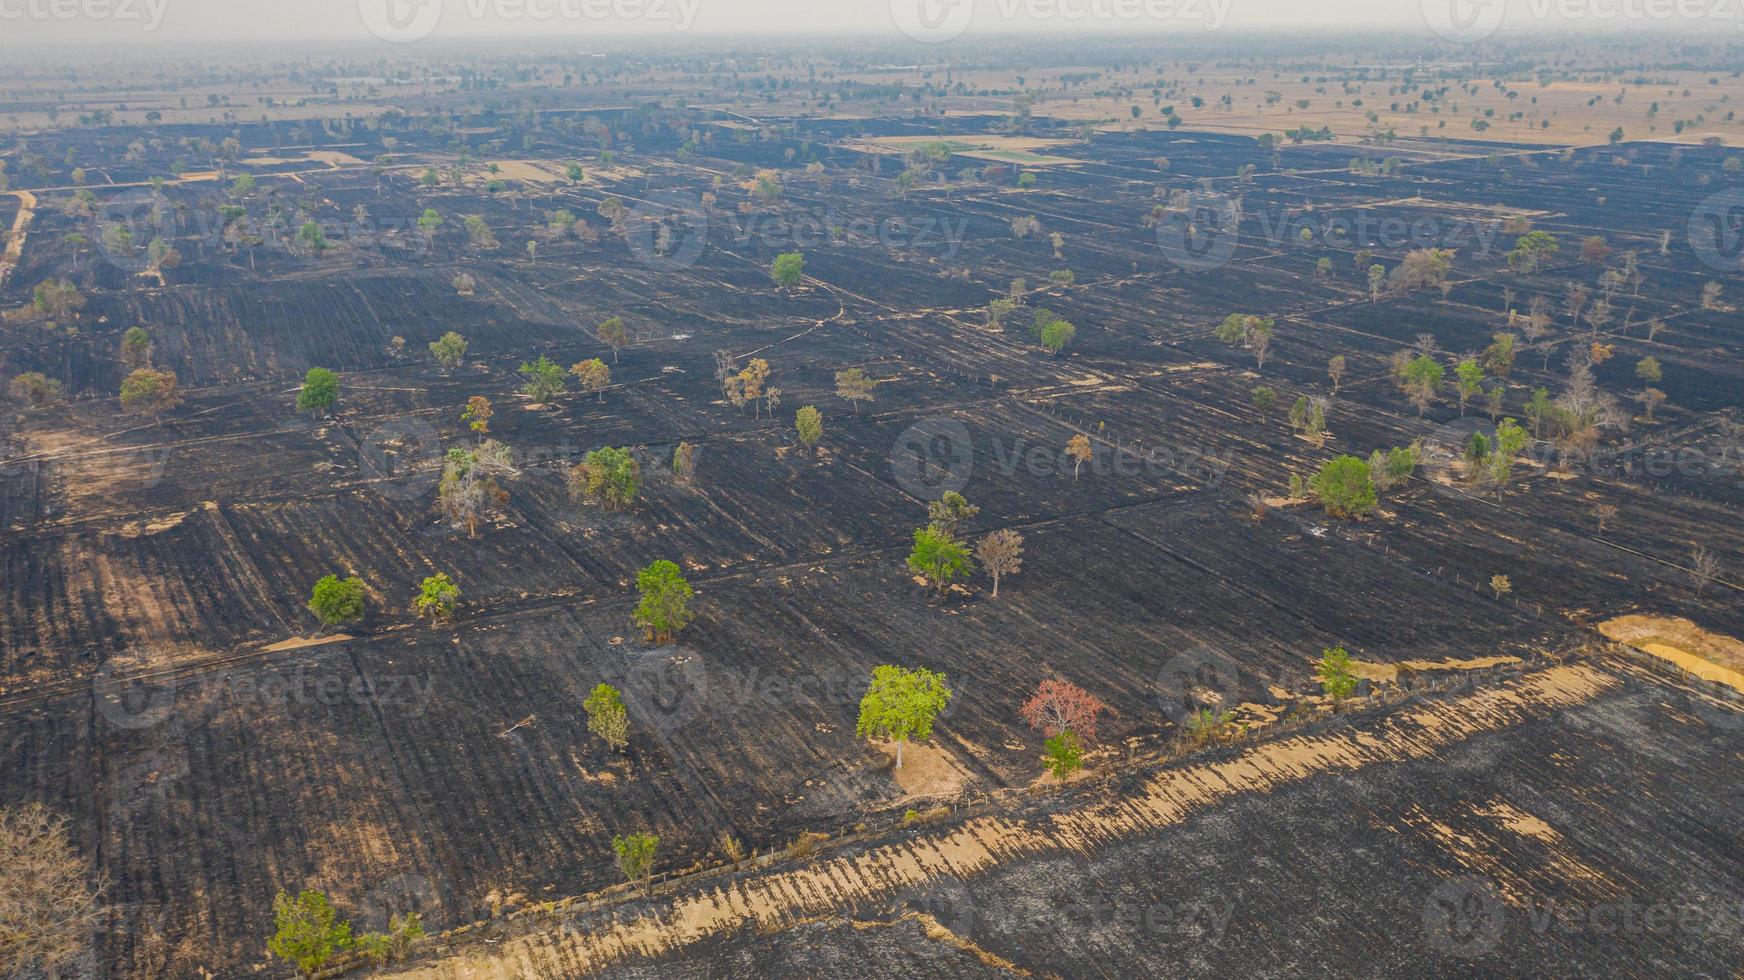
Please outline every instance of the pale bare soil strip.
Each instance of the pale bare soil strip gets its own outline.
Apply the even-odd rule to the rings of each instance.
[[[20,200],[20,208],[14,219],[13,225],[7,236],[4,252],[0,254],[0,285],[5,285],[21,256],[27,235],[28,226],[33,219],[37,202],[36,197],[30,191],[16,191],[12,193]]]
[[[1137,791],[1115,798],[1086,799],[1079,807],[1048,814],[980,816],[948,829],[663,899],[654,911],[587,932],[560,929],[516,937],[405,970],[400,975],[436,978],[563,977],[601,971],[625,961],[661,955],[708,937],[751,926],[765,932],[888,898],[935,878],[972,876],[1008,862],[1057,853],[1090,853],[1111,842],[1153,834],[1241,794],[1260,794],[1313,777],[1432,757],[1475,735],[1505,730],[1531,718],[1583,704],[1626,683],[1626,674],[1589,662],[1539,670],[1494,688],[1415,706],[1361,729],[1284,738],[1254,746],[1226,760],[1162,769]]]

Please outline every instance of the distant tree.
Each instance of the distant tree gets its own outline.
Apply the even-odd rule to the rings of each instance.
[[[461,419],[468,424],[469,428],[482,438],[489,433],[489,422],[494,414],[494,410],[489,400],[482,396],[470,396],[462,412]]]
[[[0,810],[0,974],[20,978],[34,976],[40,970],[53,980],[61,969],[71,966],[89,947],[103,912],[99,900],[100,887],[91,887],[92,871],[72,846],[68,820],[37,802]]]
[[[1385,268],[1379,264],[1375,264],[1368,267],[1367,276],[1367,282],[1371,298],[1371,303],[1377,302],[1385,284],[1387,274]]]
[[[672,463],[672,467],[675,478],[681,483],[689,484],[694,478],[698,451],[698,447],[688,442],[680,442],[675,449]]]
[[[305,379],[296,399],[297,411],[310,413],[318,416],[326,414],[336,402],[339,389],[339,380],[337,375],[329,369],[318,367],[312,367],[306,373]]]
[[[1376,494],[1367,463],[1359,457],[1345,455],[1328,462],[1309,482],[1309,488],[1330,516],[1343,518],[1362,517],[1373,511],[1377,503]]]
[[[1263,421],[1277,401],[1277,395],[1276,390],[1268,386],[1257,386],[1250,392],[1251,402]]]
[[[607,510],[618,510],[632,505],[641,489],[639,464],[627,448],[603,447],[589,452],[582,462],[570,471],[569,487],[572,498],[599,504]]]
[[[360,578],[354,576],[343,579],[331,574],[322,578],[315,584],[307,607],[325,629],[362,619],[365,597],[364,584]]]
[[[1064,319],[1051,321],[1042,328],[1040,338],[1042,346],[1052,354],[1057,354],[1070,344],[1075,337],[1076,327]]]
[[[1032,696],[1019,708],[1019,715],[1029,726],[1049,736],[1069,731],[1091,742],[1096,741],[1099,724],[1099,715],[1110,710],[1107,705],[1081,687],[1059,678],[1049,678],[1041,681]]]
[[[1480,392],[1485,376],[1483,368],[1474,358],[1464,358],[1455,365],[1455,380],[1460,408],[1460,416],[1464,417],[1469,399]]]
[[[836,393],[839,397],[849,401],[853,409],[854,415],[858,415],[858,402],[872,400],[875,382],[866,375],[863,369],[854,367],[835,372]]]
[[[468,236],[469,242],[474,249],[484,251],[495,250],[500,246],[500,242],[481,215],[470,215],[463,218],[463,224]]]
[[[1703,546],[1696,546],[1690,554],[1691,565],[1689,570],[1695,594],[1699,597],[1710,583],[1720,576],[1720,563],[1717,557]]]
[[[22,373],[14,377],[9,385],[8,390],[11,397],[24,402],[32,409],[39,409],[59,401],[61,394],[61,383],[57,380],[51,379],[39,372],[32,371]]]
[[[1722,291],[1722,284],[1716,281],[1709,281],[1703,285],[1701,296],[1701,307],[1705,310],[1717,310],[1721,308],[1720,298]]]
[[[856,733],[859,738],[881,738],[896,743],[896,768],[901,769],[905,744],[911,740],[924,741],[930,738],[933,724],[952,696],[944,674],[921,668],[906,670],[898,666],[885,665],[874,668],[870,685],[860,704]]]
[[[803,278],[804,270],[804,254],[799,252],[792,252],[779,254],[771,265],[772,280],[783,289],[789,289],[799,285]]]
[[[582,703],[588,719],[587,725],[589,731],[602,739],[611,751],[622,751],[628,744],[628,726],[627,711],[618,690],[607,683],[599,683]]]
[[[1451,270],[1453,251],[1445,249],[1425,248],[1409,252],[1390,275],[1390,286],[1396,293],[1428,288],[1439,288],[1446,280]]]
[[[475,294],[477,286],[476,280],[470,273],[460,272],[453,277],[451,284],[459,296],[471,296]]]
[[[1654,407],[1665,398],[1664,393],[1659,391],[1654,387],[1663,379],[1663,371],[1660,363],[1655,357],[1647,356],[1638,361],[1635,371],[1636,377],[1644,383],[1644,389],[1640,399],[1646,404],[1648,421],[1652,423]],[[1649,393],[1657,393],[1657,398],[1652,397]]]
[[[350,948],[353,944],[350,924],[340,919],[323,892],[305,889],[294,898],[280,891],[273,901],[276,932],[267,945],[270,952],[293,965],[303,977],[315,977],[334,954]]]
[[[628,332],[622,317],[613,316],[601,323],[596,329],[596,333],[601,342],[607,344],[613,352],[614,364],[618,362],[619,352],[628,342]]]
[[[1013,529],[1001,529],[989,533],[980,540],[976,550],[976,557],[993,579],[992,599],[997,597],[1001,580],[1004,576],[1019,573],[1022,564],[1023,536]]]
[[[815,452],[817,445],[823,434],[823,419],[821,413],[813,406],[804,406],[796,412],[795,425],[798,441],[809,451]]]
[[[543,405],[565,390],[564,372],[557,364],[544,355],[540,355],[535,361],[523,363],[517,371],[526,379],[520,391],[535,403]]]
[[[1358,680],[1352,672],[1351,657],[1342,645],[1325,649],[1316,671],[1324,693],[1335,705],[1348,697],[1355,689]]]
[[[1536,271],[1544,261],[1558,252],[1561,246],[1552,234],[1542,231],[1529,231],[1516,240],[1514,249],[1507,256],[1510,268],[1517,272],[1528,273]]]
[[[767,383],[770,375],[770,366],[765,359],[755,358],[750,360],[745,368],[736,373],[727,374],[722,381],[728,401],[740,409],[746,402],[754,406],[754,415],[760,417],[761,406],[769,401],[771,393],[779,390],[768,387]]]
[[[1431,356],[1419,355],[1405,365],[1400,376],[1408,397],[1417,408],[1421,417],[1439,394],[1445,375],[1445,368]]]
[[[150,415],[161,423],[161,416],[181,403],[181,397],[174,372],[142,368],[132,372],[123,380],[120,390],[120,404],[125,411]]]
[[[427,242],[432,241],[435,234],[442,224],[444,219],[436,209],[426,208],[419,217],[418,224],[420,230],[424,235]]]
[[[601,359],[595,358],[579,362],[571,367],[570,372],[577,379],[579,389],[584,393],[597,392],[602,402],[604,393],[611,383],[611,370]]]
[[[38,284],[33,291],[33,308],[37,312],[56,319],[74,314],[85,305],[85,299],[76,287],[71,281],[51,278]]]
[[[315,220],[308,220],[301,226],[297,235],[297,241],[308,251],[318,253],[325,251],[332,247],[320,225]]]
[[[969,503],[961,494],[954,491],[945,491],[938,500],[928,504],[929,527],[953,537],[957,535],[962,525],[979,513],[980,508]]]
[[[150,366],[153,345],[149,334],[141,327],[130,327],[124,334],[121,344],[121,356],[124,366],[134,369]]]
[[[1333,384],[1333,395],[1337,394],[1343,377],[1346,371],[1346,358],[1342,355],[1336,355],[1328,360],[1328,375]]]
[[[1603,236],[1596,235],[1583,238],[1579,255],[1579,261],[1583,263],[1593,263],[1597,264],[1605,262],[1611,253],[1611,249]]]
[[[477,525],[485,515],[507,503],[508,493],[499,485],[498,478],[513,473],[512,454],[508,447],[495,440],[484,440],[473,451],[455,447],[447,452],[438,486],[438,506],[453,526],[466,528],[469,537],[477,537]]]
[[[430,615],[432,627],[440,620],[452,617],[462,592],[446,573],[438,573],[422,579],[419,594],[412,599],[412,608],[417,615]]]
[[[621,871],[628,881],[638,885],[646,896],[651,893],[651,877],[658,844],[658,837],[650,833],[639,832],[621,836],[614,836],[612,844]]]
[[[1088,437],[1081,433],[1073,435],[1068,441],[1066,448],[1066,454],[1074,460],[1074,480],[1078,479],[1083,463],[1092,460],[1094,455],[1092,446]]]
[[[942,596],[947,594],[953,581],[966,577],[974,571],[968,548],[949,533],[933,526],[914,531],[914,544],[907,561],[908,568],[925,579]]]
[[[1507,575],[1497,574],[1490,578],[1489,585],[1495,598],[1501,599],[1513,591],[1511,581]]]
[[[1516,336],[1510,333],[1503,332],[1492,335],[1492,342],[1482,356],[1482,366],[1497,378],[1505,379],[1509,376],[1516,358]]]
[[[1597,522],[1599,535],[1604,533],[1609,522],[1615,519],[1618,515],[1618,508],[1614,505],[1606,503],[1599,503],[1592,509]]]
[[[694,617],[687,605],[695,592],[682,576],[679,566],[670,561],[660,559],[638,572],[637,585],[641,598],[633,615],[634,622],[646,630],[650,641],[660,644],[669,643]]]

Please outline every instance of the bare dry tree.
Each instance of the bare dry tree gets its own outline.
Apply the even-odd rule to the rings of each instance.
[[[1618,514],[1618,508],[1614,505],[1602,502],[1594,507],[1593,512],[1598,524],[1598,532],[1602,535],[1606,529],[1609,522],[1615,519]]]
[[[34,968],[44,970],[50,980],[88,948],[102,909],[86,862],[76,854],[69,837],[67,820],[41,804],[32,803],[19,808],[0,809],[0,975],[19,976]]]
[[[994,582],[992,597],[996,598],[1002,577],[1019,572],[1022,563],[1023,537],[1017,531],[1010,529],[1002,529],[991,532],[980,540],[977,550],[977,558],[993,578]]]
[[[1707,586],[1720,574],[1720,564],[1718,558],[1702,546],[1696,546],[1690,554],[1691,566],[1689,571],[1696,595],[1700,596]]]

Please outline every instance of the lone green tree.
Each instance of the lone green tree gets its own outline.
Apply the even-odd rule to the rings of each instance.
[[[907,669],[889,665],[874,668],[870,685],[861,702],[857,725],[857,738],[883,738],[896,744],[896,768],[901,768],[905,743],[911,740],[925,741],[930,736],[935,719],[948,703],[952,695],[946,684],[946,675],[923,668]]]
[[[872,393],[875,382],[866,375],[862,368],[852,367],[836,372],[835,376],[836,390],[838,396],[850,402],[854,414],[858,415],[858,405],[860,401],[870,401],[874,398]]]
[[[363,613],[365,596],[364,584],[360,578],[353,576],[342,580],[336,575],[330,574],[319,580],[313,588],[311,598],[306,606],[324,628],[330,628],[361,619]]]
[[[1083,767],[1083,752],[1079,737],[1069,730],[1063,730],[1044,740],[1044,765],[1055,778],[1062,781]]]
[[[162,415],[178,406],[182,400],[175,373],[147,368],[141,368],[132,372],[123,380],[119,395],[122,408],[129,412],[151,415],[160,425]]]
[[[467,351],[469,345],[467,340],[457,332],[448,331],[442,337],[428,345],[432,354],[445,372],[451,371],[461,363]]]
[[[613,354],[613,364],[618,363],[619,352],[628,343],[629,337],[626,325],[622,318],[618,316],[613,316],[599,324],[596,330],[598,338],[610,348]]]
[[[1309,488],[1320,502],[1328,515],[1341,518],[1357,518],[1371,513],[1377,505],[1377,497],[1367,461],[1354,456],[1345,455],[1328,462],[1309,482]]]
[[[821,413],[813,406],[804,406],[797,411],[795,421],[796,432],[799,442],[810,452],[814,452],[823,435],[823,419]]]
[[[412,601],[412,609],[420,616],[429,615],[433,627],[439,620],[451,617],[456,609],[462,592],[446,573],[437,573],[422,580],[419,593]]]
[[[652,870],[658,846],[658,836],[645,832],[637,832],[626,835],[614,836],[612,844],[621,871],[628,881],[638,885],[646,896],[650,891]]]
[[[1062,319],[1051,321],[1041,328],[1040,342],[1043,347],[1051,354],[1057,355],[1075,338],[1076,330],[1075,326],[1067,321]]]
[[[783,289],[790,289],[800,284],[804,274],[804,255],[799,251],[779,254],[772,263],[771,274],[773,281]]]
[[[1356,687],[1357,679],[1352,671],[1350,654],[1340,645],[1324,650],[1316,671],[1325,696],[1332,700],[1335,706],[1350,695]]]
[[[333,955],[349,948],[353,944],[350,923],[341,920],[324,893],[314,890],[304,890],[294,898],[283,892],[278,893],[273,902],[276,932],[267,945],[269,952],[290,963],[305,977],[312,977],[319,973]]]
[[[540,355],[535,361],[523,363],[517,371],[526,379],[520,390],[536,404],[545,404],[565,390],[564,372],[557,364],[544,355]]]
[[[296,399],[296,407],[299,412],[307,412],[318,416],[325,415],[337,400],[339,388],[339,380],[337,375],[329,369],[318,367],[309,368]]]
[[[580,463],[570,471],[569,490],[573,499],[599,504],[607,510],[618,510],[632,505],[640,492],[640,465],[627,448],[603,447],[589,452]]]
[[[637,575],[637,585],[641,598],[633,614],[633,622],[645,629],[650,640],[658,644],[666,644],[693,619],[693,615],[688,606],[694,592],[676,563],[666,560],[658,560],[643,569]]]
[[[611,751],[620,751],[628,745],[628,727],[627,710],[617,689],[608,684],[600,683],[590,693],[582,704],[588,719],[588,730],[602,739]]]
[[[907,567],[913,572],[923,577],[942,597],[947,594],[952,583],[958,579],[967,577],[974,570],[968,548],[947,531],[931,526],[915,530],[913,547],[907,559]]]
[[[140,326],[131,327],[124,333],[121,346],[121,354],[124,365],[131,369],[150,366],[153,345],[149,333]]]

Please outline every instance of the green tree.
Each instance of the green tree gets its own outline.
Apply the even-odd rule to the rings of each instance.
[[[625,323],[621,317],[613,316],[601,323],[596,329],[596,333],[600,341],[608,345],[613,352],[614,364],[618,363],[619,351],[628,343],[628,333]]]
[[[658,845],[658,837],[650,833],[639,832],[621,836],[614,836],[612,844],[620,869],[628,881],[639,885],[646,896],[650,892],[651,876]]]
[[[124,365],[131,369],[149,367],[151,361],[152,343],[149,333],[139,326],[129,328],[124,334],[121,346],[121,354]]]
[[[642,596],[633,614],[634,622],[645,629],[654,643],[667,643],[692,620],[693,614],[687,606],[694,593],[692,588],[682,576],[679,566],[671,561],[660,560],[652,563],[637,574],[637,586]]]
[[[785,289],[799,285],[803,278],[804,270],[804,254],[799,252],[792,252],[779,254],[771,265],[772,279],[777,285]]]
[[[1076,330],[1074,325],[1065,320],[1061,319],[1052,321],[1043,327],[1041,331],[1041,345],[1052,354],[1057,354],[1070,344],[1075,337]]]
[[[298,232],[297,239],[306,249],[317,253],[330,249],[331,245],[319,224],[312,220],[308,220],[302,225]]]
[[[433,626],[438,620],[451,617],[456,609],[462,592],[446,573],[437,573],[422,580],[419,594],[412,600],[412,609],[419,615],[429,615]]]
[[[1075,734],[1069,730],[1063,730],[1055,735],[1046,739],[1044,743],[1044,763],[1049,772],[1057,779],[1062,781],[1072,773],[1083,767],[1083,754],[1079,740]]]
[[[161,422],[161,415],[182,403],[175,373],[142,368],[132,372],[123,380],[120,390],[120,402],[123,410],[150,415]]]
[[[944,597],[953,581],[966,577],[974,571],[968,548],[947,531],[930,526],[915,530],[913,547],[907,559],[907,567],[913,572],[922,576]]]
[[[335,953],[343,951],[352,946],[351,925],[341,920],[323,892],[305,889],[294,898],[283,892],[278,893],[273,902],[276,933],[267,943],[268,951],[290,963],[305,977],[311,977],[318,973]]]
[[[602,683],[597,685],[583,702],[583,707],[588,719],[588,730],[602,739],[612,751],[620,751],[628,745],[627,733],[628,729],[627,710],[617,689],[608,684]]]
[[[1519,272],[1535,272],[1545,260],[1554,255],[1560,250],[1560,244],[1552,234],[1544,231],[1531,231],[1516,240],[1514,249],[1508,253],[1507,258],[1511,268]]]
[[[1527,433],[1513,418],[1505,418],[1497,425],[1494,442],[1487,460],[1487,477],[1495,488],[1498,501],[1512,475],[1516,457],[1527,443]]]
[[[331,574],[319,580],[314,586],[307,607],[325,629],[362,619],[365,597],[364,584],[360,578],[353,576],[342,580]]]
[[[814,452],[823,434],[823,418],[819,410],[812,406],[804,406],[797,411],[795,421],[796,432],[800,443],[809,451]]]
[[[1445,377],[1445,368],[1431,356],[1419,355],[1405,364],[1400,376],[1407,396],[1418,409],[1421,417],[1439,394]]]
[[[331,370],[315,366],[307,371],[304,382],[296,399],[296,407],[298,411],[324,416],[337,399],[339,386],[338,376]]]
[[[951,698],[945,675],[922,668],[907,670],[897,666],[885,665],[874,668],[870,685],[861,702],[857,725],[857,737],[887,739],[897,745],[896,767],[901,768],[904,745],[911,740],[923,741],[929,738],[934,722]]]
[[[1377,503],[1377,497],[1367,463],[1358,457],[1345,455],[1328,462],[1309,482],[1309,487],[1330,516],[1344,518],[1361,517],[1373,511]]]
[[[1332,700],[1335,706],[1350,695],[1356,687],[1357,679],[1352,671],[1350,655],[1342,645],[1325,649],[1317,668],[1317,674],[1325,696]]]
[[[1474,359],[1467,358],[1459,361],[1455,367],[1455,380],[1460,408],[1460,416],[1464,417],[1469,399],[1480,392],[1485,375],[1483,367]]]
[[[640,465],[627,448],[602,447],[588,453],[570,473],[569,487],[572,498],[595,502],[608,510],[618,510],[632,505],[640,491]]]
[[[863,401],[871,401],[873,397],[872,393],[875,382],[866,375],[862,368],[852,367],[836,372],[835,379],[837,396],[850,401],[854,414],[858,415],[858,402]]]
[[[61,386],[59,380],[51,379],[39,372],[32,371],[22,373],[14,377],[9,385],[8,391],[12,398],[25,402],[33,409],[39,409],[60,400]]]
[[[564,372],[557,364],[542,354],[534,362],[524,362],[517,371],[526,379],[520,390],[522,394],[527,395],[534,403],[545,404],[565,390]]]
[[[1252,389],[1250,396],[1253,405],[1263,421],[1277,402],[1277,391],[1269,386],[1259,386]]]
[[[444,371],[451,371],[461,363],[469,346],[468,341],[461,335],[453,331],[448,331],[442,337],[427,346]]]

